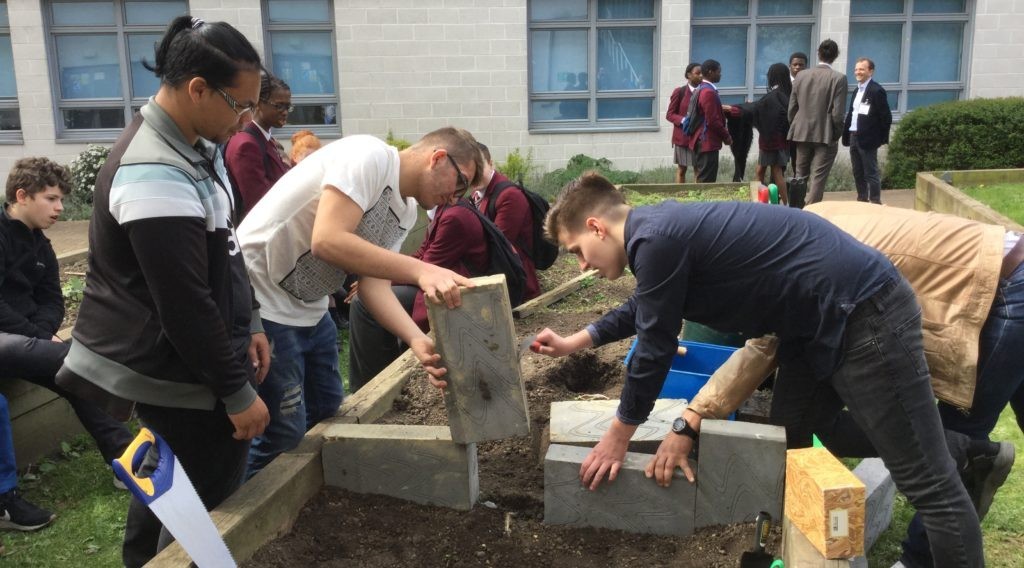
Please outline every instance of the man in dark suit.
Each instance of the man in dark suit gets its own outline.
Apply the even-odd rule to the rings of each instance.
[[[839,55],[839,48],[835,41],[826,38],[818,47],[818,65],[800,72],[793,83],[788,112],[790,127],[788,138],[797,144],[797,177],[809,176],[807,202],[809,204],[821,201],[826,181],[834,163],[842,130],[847,82],[845,75],[832,69],[831,65]]]
[[[850,147],[850,156],[857,192],[857,200],[880,204],[880,185],[881,177],[877,157],[877,151],[880,146],[888,143],[892,117],[886,91],[881,85],[872,80],[875,66],[873,60],[866,58],[859,58],[855,63],[854,74],[858,83],[858,90],[852,100],[845,119],[842,140],[844,146]]]
[[[702,88],[699,90],[697,104],[700,110],[699,117],[702,122],[690,140],[690,146],[695,155],[695,164],[698,183],[713,183],[717,181],[719,162],[719,151],[723,144],[732,145],[732,139],[727,128],[720,98],[715,84],[721,80],[721,65],[717,60],[709,59],[701,64],[703,76]]]

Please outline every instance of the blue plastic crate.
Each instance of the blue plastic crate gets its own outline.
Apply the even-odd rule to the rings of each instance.
[[[658,398],[667,398],[692,400],[697,393],[707,382],[712,374],[735,352],[737,348],[684,340],[680,340],[678,345],[687,347],[687,354],[683,356],[675,355],[661,392]],[[624,364],[628,365],[636,347],[638,341],[635,339],[625,359]],[[735,413],[729,417],[734,418]]]

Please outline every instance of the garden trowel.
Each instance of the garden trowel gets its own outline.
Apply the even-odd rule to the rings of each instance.
[[[120,458],[113,460],[112,466],[116,475],[140,501],[146,504],[178,542],[199,568],[215,567],[219,568],[237,566],[228,549],[184,470],[165,441],[147,428],[143,428]],[[144,477],[139,474],[150,471],[152,462],[156,467]]]

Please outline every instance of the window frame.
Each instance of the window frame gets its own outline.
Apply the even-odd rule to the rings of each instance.
[[[23,123],[21,128],[14,130],[0,130],[0,144],[19,144],[23,143]],[[16,90],[14,99],[6,99],[0,98],[0,110],[13,110],[19,114],[19,124],[21,124],[20,109],[20,104],[17,92]],[[9,24],[9,3],[5,0],[0,0],[0,10],[7,12],[8,21],[8,25],[0,25],[0,36],[11,37],[11,28]],[[16,75],[13,66],[13,54],[12,56],[12,75]],[[15,85],[17,85],[17,79],[15,76]]]
[[[820,6],[821,2],[816,0],[811,3],[811,15],[802,15],[762,16],[758,15],[759,0],[748,0],[748,13],[743,16],[736,16],[697,18],[694,14],[698,0],[693,0],[691,4],[690,19],[690,35],[689,54],[694,52],[693,37],[694,39],[693,27],[747,26],[746,47],[746,64],[744,85],[740,87],[734,86],[730,87],[718,86],[720,96],[726,101],[740,96],[745,101],[754,101],[766,92],[764,86],[758,86],[756,74],[757,56],[757,27],[787,24],[794,25],[810,25],[810,33],[811,45],[807,46],[808,66],[816,64],[815,39],[819,37],[820,18],[821,14]],[[782,62],[789,66],[789,60]]]
[[[651,18],[604,20],[598,18],[598,0],[587,0],[587,20],[565,20],[533,21],[532,16],[534,3],[549,0],[528,0],[527,7],[527,108],[528,133],[646,132],[659,130],[659,89],[661,49],[662,6],[660,1],[652,1],[653,14]],[[652,28],[652,73],[650,89],[599,91],[597,86],[599,33],[602,28]],[[588,91],[565,91],[535,92],[531,64],[534,49],[532,32],[545,30],[565,31],[574,30],[583,30],[587,32],[587,57]],[[533,116],[533,102],[548,100],[588,100],[588,116],[586,122],[578,120],[535,120]],[[652,98],[652,113],[650,119],[597,119],[598,101],[604,99],[643,99]]]
[[[902,25],[899,81],[895,83],[891,82],[878,82],[889,93],[898,93],[897,108],[892,111],[894,122],[910,111],[907,108],[910,92],[959,91],[956,100],[965,100],[969,87],[971,55],[971,48],[973,44],[973,19],[975,0],[964,0],[964,13],[934,13],[914,14],[914,0],[903,0],[904,12],[897,14],[850,15],[849,31],[851,36],[856,25],[867,23],[897,23]],[[909,78],[910,57],[913,38],[913,25],[915,23],[963,23],[963,30],[960,57],[960,80],[911,84]],[[852,73],[848,73],[848,97],[857,91],[857,82]],[[851,52],[848,56],[848,69],[852,67],[859,55]]]
[[[264,67],[272,73],[274,72],[272,32],[329,32],[331,39],[331,49],[334,89],[334,95],[297,95],[292,91],[292,106],[334,104],[336,109],[335,124],[311,125],[288,123],[283,127],[274,131],[289,137],[299,130],[309,130],[321,138],[334,139],[342,136],[342,110],[340,94],[340,68],[338,51],[334,0],[326,0],[328,13],[326,22],[301,22],[275,23],[270,21],[270,0],[261,0],[261,19],[263,28],[264,50]]]
[[[135,34],[154,34],[162,36],[166,32],[167,24],[127,24],[127,0],[101,0],[113,4],[114,23],[106,25],[55,25],[53,11],[54,0],[41,0],[40,5],[43,17],[54,122],[57,142],[114,142],[125,127],[69,129],[64,126],[63,110],[84,109],[123,109],[125,126],[129,125],[136,110],[148,101],[149,96],[136,97],[132,94],[130,54],[128,48],[128,36]],[[95,36],[110,35],[112,32],[116,38],[121,94],[120,98],[63,99],[62,94],[57,42],[58,36]],[[83,3],[91,0],[59,0],[63,3]],[[190,13],[189,1],[185,0],[186,14]]]

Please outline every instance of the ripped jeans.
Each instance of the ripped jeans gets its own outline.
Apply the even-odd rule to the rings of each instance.
[[[337,327],[326,312],[316,326],[302,327],[281,324],[264,319],[263,324],[271,345],[272,356],[268,375],[257,391],[269,410],[270,422],[263,434],[253,440],[249,453],[247,479],[259,471],[279,454],[295,448],[308,430],[322,420],[335,414],[343,401],[343,388],[338,366]]]

